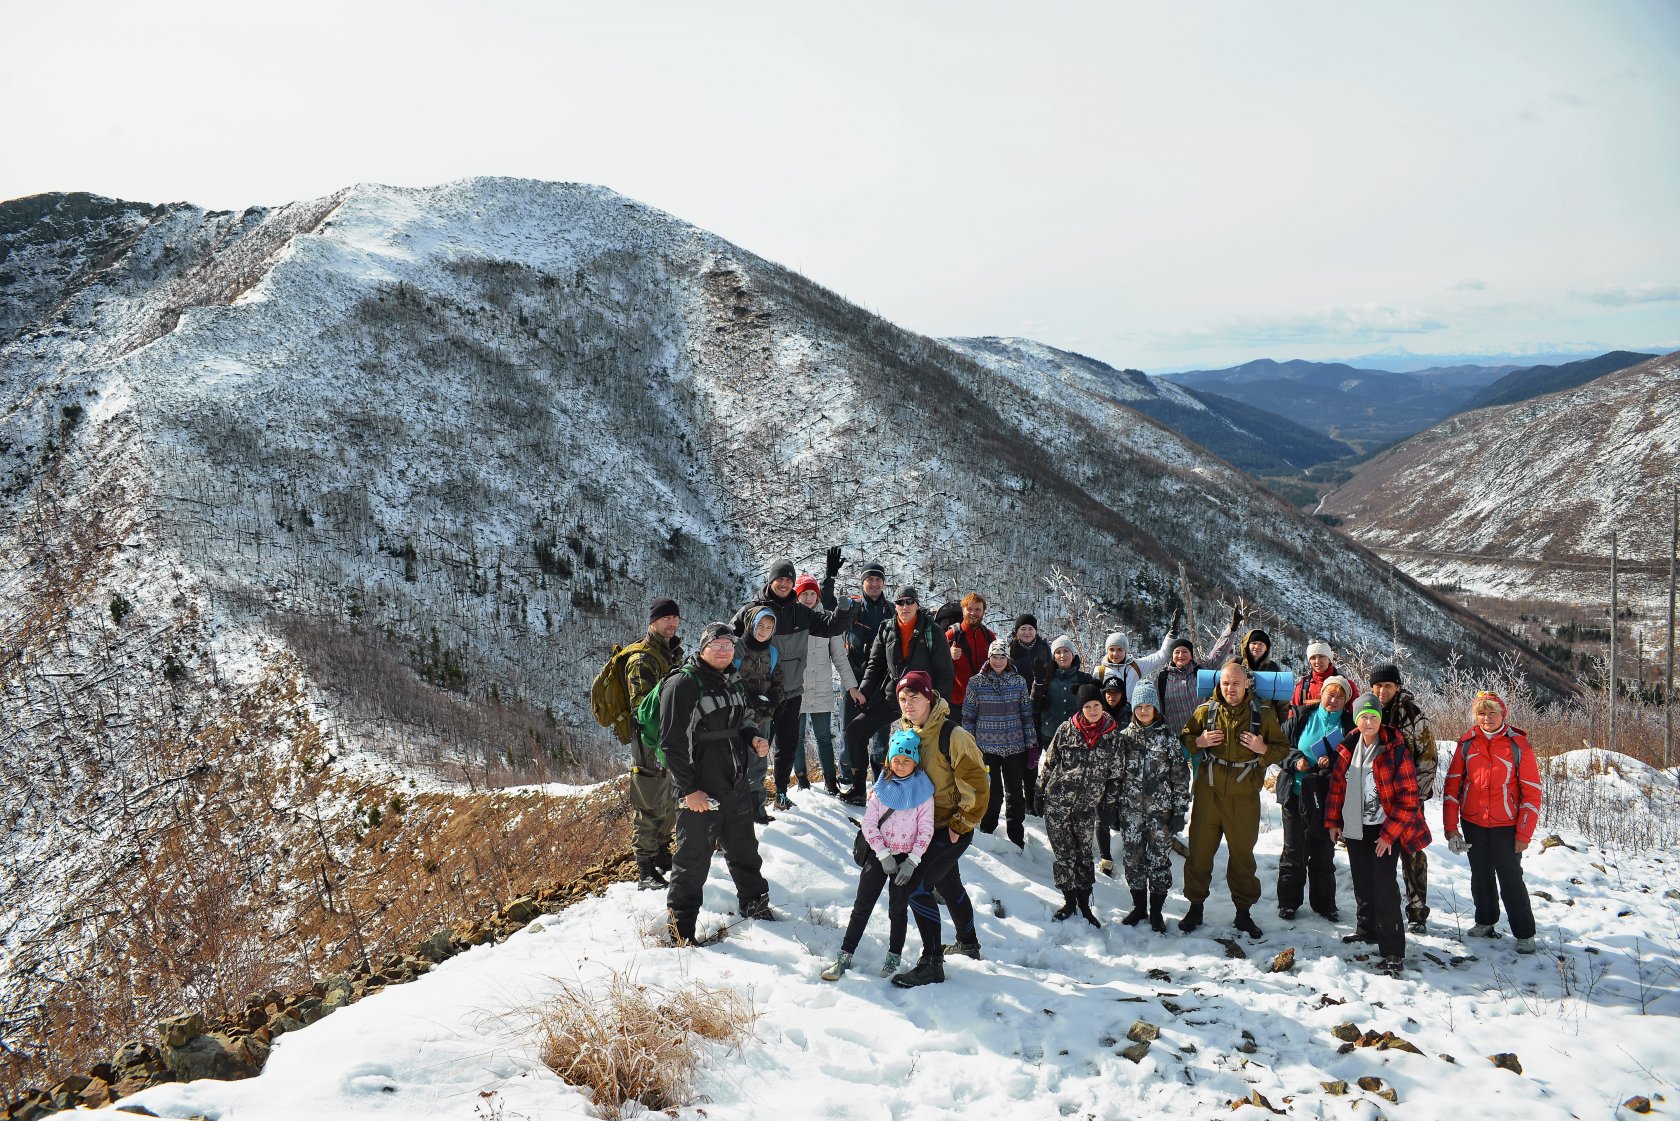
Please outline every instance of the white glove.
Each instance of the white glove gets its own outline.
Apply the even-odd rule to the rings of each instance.
[[[1461,834],[1450,834],[1448,837],[1448,846],[1451,851],[1456,854],[1463,854],[1469,851],[1470,845]]]

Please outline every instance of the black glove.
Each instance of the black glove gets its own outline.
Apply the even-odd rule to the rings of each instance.
[[[1169,821],[1169,832],[1174,835],[1178,833],[1184,828],[1186,821],[1185,817],[1183,813],[1174,813]]]
[[[1230,626],[1230,630],[1234,632],[1245,617],[1240,604],[1234,607]]]
[[[1175,610],[1168,628],[1168,634],[1173,635],[1177,635],[1183,618],[1183,608],[1181,604]]]
[[[837,576],[840,571],[843,560],[843,554],[840,546],[833,546],[828,549],[826,557],[826,577],[832,579]]]

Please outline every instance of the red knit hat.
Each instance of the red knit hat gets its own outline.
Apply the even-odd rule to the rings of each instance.
[[[802,595],[806,590],[820,592],[820,586],[815,577],[809,574],[801,574],[797,579],[794,586],[794,596]]]

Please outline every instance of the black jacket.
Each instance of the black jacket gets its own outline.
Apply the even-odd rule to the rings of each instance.
[[[1028,682],[1032,692],[1035,713],[1042,713],[1045,701],[1042,687],[1055,667],[1050,651],[1050,643],[1040,635],[1031,647],[1024,647],[1017,638],[1010,638],[1010,661]]]
[[[676,799],[698,790],[719,799],[746,786],[746,753],[751,750],[751,740],[762,733],[752,722],[745,693],[733,668],[720,673],[694,654],[666,681],[660,692],[660,736]]]
[[[859,687],[869,701],[874,701],[884,688],[892,688],[904,674],[916,670],[928,671],[939,696],[949,699],[954,687],[954,670],[943,629],[937,626],[925,608],[919,608],[907,658],[903,654],[896,613],[881,623],[876,633]]]

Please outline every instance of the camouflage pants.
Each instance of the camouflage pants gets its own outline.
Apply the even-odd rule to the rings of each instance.
[[[1172,884],[1171,849],[1172,836],[1165,818],[1126,816],[1122,821],[1123,862],[1128,886],[1133,891],[1148,891],[1164,895],[1169,892]]]
[[[1422,849],[1415,853],[1401,852],[1400,862],[1405,886],[1406,902],[1405,906],[1407,921],[1412,922],[1425,922],[1431,912],[1427,902],[1427,857]]]
[[[669,858],[676,821],[676,807],[669,773],[662,770],[655,773],[631,773],[629,795],[632,812],[633,848],[637,861],[655,861],[662,867],[669,868]]]
[[[1053,853],[1053,878],[1057,889],[1066,892],[1088,891],[1093,887],[1095,874],[1092,846],[1098,811],[1097,805],[1058,805],[1047,801],[1044,807],[1046,831]]]

